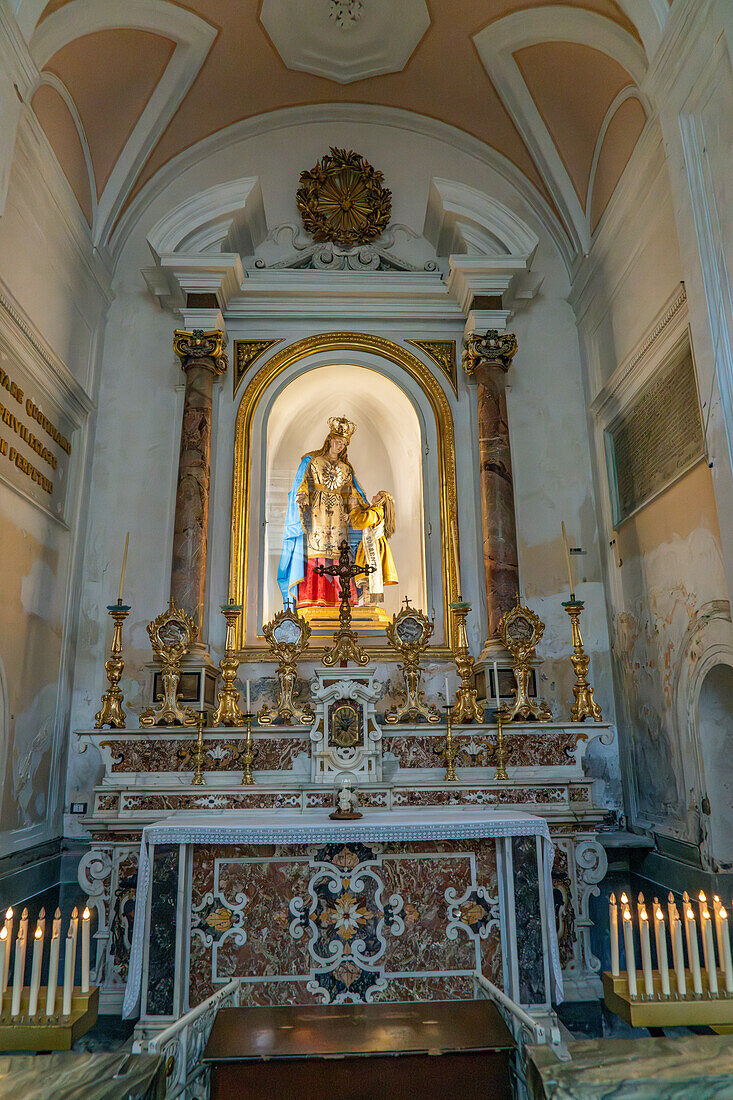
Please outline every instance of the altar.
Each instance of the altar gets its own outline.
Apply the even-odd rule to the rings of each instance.
[[[562,980],[553,909],[551,875],[553,848],[547,823],[534,815],[508,810],[377,810],[358,821],[332,821],[324,810],[268,812],[244,821],[241,815],[177,815],[146,826],[142,834],[133,937],[123,1014],[134,1015],[139,1003],[141,1027],[170,1023],[234,977],[243,979],[240,1003],[256,1005],[471,999],[477,970],[500,987],[518,1003],[540,1009],[562,999]]]

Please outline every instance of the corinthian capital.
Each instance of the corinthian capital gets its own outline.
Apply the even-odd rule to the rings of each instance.
[[[220,330],[204,331],[200,329],[192,330],[175,330],[174,335],[173,348],[175,353],[181,361],[181,366],[185,373],[189,366],[196,365],[207,366],[216,374],[220,375],[226,372],[228,365],[228,358],[224,346],[224,333]]]
[[[497,330],[489,329],[485,335],[474,334],[465,341],[462,362],[463,368],[467,375],[472,376],[482,364],[499,366],[504,372],[508,371],[518,347],[517,339],[515,334],[506,332],[500,334]]]

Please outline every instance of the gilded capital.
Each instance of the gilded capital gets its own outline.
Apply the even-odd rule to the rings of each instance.
[[[174,334],[173,349],[181,361],[181,366],[185,373],[189,366],[198,365],[207,366],[219,375],[224,374],[228,366],[228,359],[224,344],[224,333],[220,330],[205,331],[198,329],[192,330],[175,330]],[[209,360],[205,364],[202,360]]]
[[[508,332],[500,333],[496,330],[489,329],[484,335],[474,334],[465,341],[462,362],[463,368],[467,375],[472,376],[482,364],[499,366],[504,372],[508,371],[518,347],[516,335]]]

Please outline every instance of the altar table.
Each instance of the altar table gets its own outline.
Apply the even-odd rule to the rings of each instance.
[[[544,1007],[563,998],[550,875],[554,851],[546,820],[517,810],[427,809],[368,813],[358,821],[331,821],[326,811],[174,816],[146,826],[142,832],[131,955],[123,1014],[131,1017],[140,1001],[142,1024],[164,1026],[236,975],[244,978],[244,1003],[259,1004],[471,999],[474,973],[478,969],[521,1004]]]

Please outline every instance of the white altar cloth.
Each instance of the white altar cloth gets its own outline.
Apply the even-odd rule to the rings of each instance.
[[[543,852],[545,908],[548,914],[554,913],[551,873],[554,851],[547,823],[544,819],[521,811],[464,809],[452,807],[367,812],[361,819],[348,821],[331,820],[327,809],[306,812],[282,811],[256,813],[249,819],[242,814],[181,814],[150,824],[143,829],[138,867],[134,923],[127,983],[123,1006],[123,1018],[134,1016],[140,996],[146,910],[151,878],[150,847],[161,844],[244,844],[249,845],[314,844],[348,842],[366,843],[466,839],[488,839],[524,836],[541,837]],[[562,1001],[562,978],[555,921],[550,918],[548,929],[556,1002]]]

